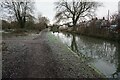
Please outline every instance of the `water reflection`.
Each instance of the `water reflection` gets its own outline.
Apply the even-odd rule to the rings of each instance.
[[[117,57],[115,56],[114,55],[116,50],[116,46],[113,44],[106,41],[101,40],[87,37],[86,39],[84,36],[80,36],[78,43],[80,45],[78,45],[81,50],[83,50],[83,54],[84,52],[86,56],[87,55],[89,54],[89,58],[90,57],[98,59],[106,59],[104,60],[108,61],[112,58]],[[88,38],[90,39],[87,39]]]
[[[120,44],[117,44],[117,48],[116,51],[118,58],[116,70],[116,72],[112,74],[114,78],[115,77],[116,79],[116,77],[120,78],[120,51],[119,47],[120,49]]]
[[[95,67],[101,72],[108,77],[120,77],[118,76],[120,73],[120,51],[119,47],[120,49],[120,44],[117,43],[104,40],[92,38],[91,37],[79,36],[75,34],[61,33],[54,33],[55,36],[59,38],[62,42],[71,48],[71,50],[72,50],[80,55],[82,52],[82,55],[86,57],[89,60],[86,60],[88,64],[92,64]]]
[[[78,52],[78,49],[76,41],[75,34],[73,34],[72,37],[71,48],[74,52]]]
[[[79,36],[80,38],[78,42],[79,45],[80,46],[79,42],[83,43],[82,44],[82,46],[80,47],[79,47],[80,51],[82,47],[83,45],[84,49],[82,53],[88,57],[92,58],[92,61],[87,62],[90,63],[99,69],[102,73],[108,77],[112,77],[112,74],[116,72],[118,62],[120,61],[118,61],[118,54],[118,50],[116,50],[120,47],[115,45],[118,43],[115,43],[103,40],[96,39],[82,36]]]

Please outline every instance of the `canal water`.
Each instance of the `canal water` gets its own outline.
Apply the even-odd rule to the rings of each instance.
[[[120,44],[119,44],[116,42],[108,41],[100,39],[93,38],[80,35],[73,34],[67,33],[63,33],[59,32],[61,33],[55,32],[56,33],[50,32],[54,35],[70,48],[79,55],[79,54],[83,55],[86,59],[86,62],[91,65],[93,66],[107,77],[109,78],[113,77],[117,78],[115,77],[120,77]]]

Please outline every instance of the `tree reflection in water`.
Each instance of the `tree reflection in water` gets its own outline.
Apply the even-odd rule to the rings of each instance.
[[[120,44],[118,42],[116,52],[117,53],[118,61],[116,71],[117,72],[113,73],[113,79],[116,75],[117,78],[120,78]]]
[[[71,49],[75,52],[78,52],[78,49],[76,41],[75,34],[73,34],[72,37],[71,45]]]
[[[110,41],[94,38],[83,36],[81,35],[79,36],[75,34],[65,33],[58,33],[60,34],[55,35],[57,34],[54,35],[58,36],[59,39],[65,44],[69,47],[70,47],[72,51],[77,52],[75,53],[79,56],[83,55],[81,56],[84,56],[87,62],[88,63],[92,63],[98,66],[95,67],[101,70],[101,72],[105,72],[103,73],[107,75],[105,76],[109,76],[112,77],[111,75],[113,75],[113,77],[116,76],[119,74],[120,74],[120,51],[119,47],[120,49],[120,44],[116,43],[117,42]],[[99,62],[100,60],[100,64]]]

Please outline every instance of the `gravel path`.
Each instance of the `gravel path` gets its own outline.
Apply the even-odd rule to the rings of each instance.
[[[70,50],[65,46],[50,33],[45,30],[40,33],[42,34],[37,35],[37,38],[35,35],[34,39],[32,38],[28,40],[24,39],[17,39],[3,40],[8,47],[4,50],[3,49],[2,56],[3,56],[2,59],[2,77],[5,78],[89,78],[87,77],[92,78],[104,77],[100,75],[95,71],[95,70],[91,68],[79,58],[76,57],[71,50]]]

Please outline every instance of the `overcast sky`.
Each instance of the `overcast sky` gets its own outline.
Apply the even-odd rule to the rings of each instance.
[[[35,0],[35,9],[36,7],[35,11],[35,15],[37,18],[37,15],[41,13],[44,17],[45,16],[50,19],[51,23],[55,22],[54,21],[53,22],[54,18],[56,12],[54,2],[59,0]],[[96,16],[99,18],[106,17],[108,14],[108,9],[110,11],[110,15],[111,15],[118,12],[118,3],[120,0],[93,0],[96,1],[104,3],[103,4],[103,6],[98,8],[98,10],[96,12]],[[69,1],[71,0],[67,0]],[[92,0],[88,0],[90,1]],[[3,0],[0,0],[1,1]]]
[[[55,12],[55,7],[54,2],[58,0],[35,0],[36,2],[35,7],[36,5],[36,11],[35,9],[36,15],[40,13],[44,16],[48,17],[50,19],[51,23],[53,22],[55,14],[56,10]],[[96,12],[97,17],[99,18],[106,17],[108,14],[108,9],[110,11],[110,15],[111,15],[116,12],[118,12],[118,3],[120,0],[93,0],[96,1],[104,3],[103,4],[103,6],[98,8],[98,10]]]

